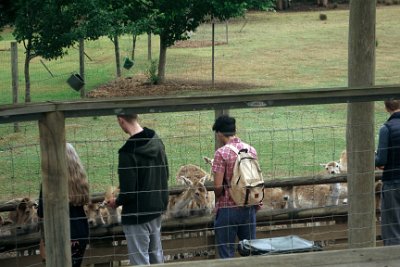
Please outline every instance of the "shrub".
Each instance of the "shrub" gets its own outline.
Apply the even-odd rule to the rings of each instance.
[[[319,15],[320,20],[327,20],[327,15],[322,13]]]
[[[146,74],[147,78],[149,83],[153,84],[157,84],[158,82],[158,77],[157,73],[158,67],[158,61],[156,60],[151,60],[151,61],[147,69]]]

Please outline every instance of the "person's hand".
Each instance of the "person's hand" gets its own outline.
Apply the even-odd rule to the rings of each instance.
[[[384,166],[376,166],[376,170],[384,170]]]

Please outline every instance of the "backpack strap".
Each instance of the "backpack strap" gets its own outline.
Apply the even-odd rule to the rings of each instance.
[[[230,144],[227,144],[226,146],[238,155],[239,154],[239,150],[234,146]]]
[[[230,144],[227,144],[226,146],[236,153],[238,156],[239,154],[239,153],[244,151],[248,152],[250,151],[250,147],[245,146],[240,150],[239,150],[234,146]]]

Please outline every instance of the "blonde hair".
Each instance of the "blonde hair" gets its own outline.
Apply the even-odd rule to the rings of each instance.
[[[89,185],[86,173],[82,163],[78,155],[73,146],[69,142],[66,145],[66,160],[68,172],[68,182],[69,202],[74,206],[78,206],[83,205],[89,203]]]

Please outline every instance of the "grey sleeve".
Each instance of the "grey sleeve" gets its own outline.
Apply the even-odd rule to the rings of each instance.
[[[380,128],[379,135],[379,139],[378,148],[375,157],[375,165],[376,167],[380,167],[384,166],[387,162],[388,145],[389,141],[389,130],[386,125],[384,125]]]

